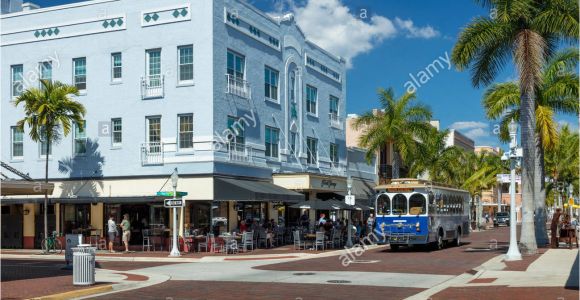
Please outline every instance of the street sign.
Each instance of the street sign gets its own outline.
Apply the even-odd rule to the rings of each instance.
[[[345,198],[345,203],[349,205],[354,205],[355,203],[355,196],[353,195],[346,195]]]
[[[156,193],[157,196],[166,197],[180,197],[187,196],[188,194],[187,192],[183,192],[177,191],[175,196],[174,196],[172,191],[161,191]]]
[[[165,199],[164,202],[164,207],[169,208],[179,207],[183,207],[185,201],[182,199]]]
[[[574,205],[574,198],[570,197],[572,198],[569,198],[569,205]]]

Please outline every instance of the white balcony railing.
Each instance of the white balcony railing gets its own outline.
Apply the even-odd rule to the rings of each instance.
[[[164,75],[148,75],[150,76],[141,77],[141,91],[142,99],[160,98],[164,97]]]
[[[238,162],[251,162],[252,160],[252,149],[251,147],[244,144],[236,143],[229,143],[227,145],[228,157],[229,161]]]
[[[146,143],[141,143],[141,159],[142,165],[162,165],[164,162],[164,154],[163,143],[159,142],[150,142]]]
[[[235,77],[235,76],[228,74],[226,74],[226,93],[232,94],[244,98],[250,99],[251,97],[251,89],[248,81],[241,79]]]
[[[338,115],[334,113],[329,113],[330,126],[339,129],[343,130],[343,123]]]

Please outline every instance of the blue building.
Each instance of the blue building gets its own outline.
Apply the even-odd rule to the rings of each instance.
[[[36,179],[43,179],[46,145],[32,141],[25,130],[21,132],[14,126],[23,116],[23,108],[12,106],[11,101],[26,89],[39,87],[39,78],[76,85],[82,95],[75,98],[87,109],[86,122],[76,125],[72,133],[50,147],[49,178],[55,185],[49,209],[52,228],[63,233],[88,229],[102,229],[107,216],[130,213],[133,224],[169,224],[170,214],[156,192],[171,190],[170,176],[176,168],[180,177],[177,189],[186,193],[186,207],[180,211],[180,229],[208,227],[212,217],[223,217],[225,230],[235,228],[242,219],[280,219],[290,225],[302,212],[287,208],[288,204],[299,200],[344,195],[348,165],[345,138],[346,76],[345,61],[307,40],[290,13],[275,19],[240,0],[191,1],[187,0],[143,1],[135,0],[96,0],[45,8],[10,0],[2,2],[1,30],[2,80],[2,161]],[[25,226],[25,246],[30,246],[30,234],[38,235],[42,227],[39,195],[25,198],[3,198],[5,214],[17,214],[26,209]],[[358,170],[352,175],[363,181],[374,180],[374,170]]]

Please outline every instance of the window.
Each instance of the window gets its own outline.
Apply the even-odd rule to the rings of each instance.
[[[245,144],[245,130],[244,121],[239,118],[231,116],[228,116],[227,124],[228,128],[231,132],[231,136],[227,137],[230,142],[242,145]]]
[[[267,157],[278,158],[279,140],[279,129],[267,126],[265,128],[265,142],[266,152],[265,154]]]
[[[79,155],[86,154],[87,149],[86,148],[87,139],[86,134],[86,121],[83,121],[83,122],[79,124],[75,124],[74,129],[74,133],[73,137],[74,141],[74,153],[75,155]]]
[[[332,143],[330,143],[330,158],[331,162],[335,165],[338,164],[339,160],[338,151],[338,144]]]
[[[122,119],[120,118],[116,118],[111,120],[112,134],[112,143],[113,147],[120,147],[122,144]]]
[[[317,139],[313,138],[307,137],[307,163],[310,164],[317,164],[318,160],[317,159]]]
[[[377,214],[382,215],[390,215],[391,213],[391,203],[390,198],[385,194],[381,194],[377,199]]]
[[[122,78],[122,54],[120,53],[112,53],[111,56],[112,77],[112,81],[120,81]]]
[[[307,113],[313,114],[316,115],[317,113],[317,89],[314,87],[307,85],[306,88],[306,103]]]
[[[291,73],[290,71],[289,89],[290,98],[290,102],[293,103],[295,102],[295,71],[292,71]]]
[[[329,97],[329,103],[330,105],[329,110],[331,115],[335,117],[338,117],[339,113],[339,98],[331,95]]]
[[[23,129],[20,128],[16,126],[12,126],[14,127],[11,127],[11,134],[12,144],[11,155],[12,159],[22,159],[23,157],[23,139],[24,133]]]
[[[147,131],[148,129],[147,142],[150,143],[159,143],[161,142],[161,138],[160,134],[161,130],[160,125],[161,127],[160,119],[162,118],[158,117],[147,117]]]
[[[178,140],[179,149],[193,149],[193,114],[179,115],[179,142]]]
[[[296,153],[296,139],[297,133],[295,132],[291,132],[290,135],[290,142],[289,140],[290,146],[290,154],[293,155]]]
[[[83,58],[77,58],[73,59],[73,84],[79,91],[83,91],[86,90],[86,58],[82,57]]]
[[[279,72],[271,68],[267,67],[265,67],[265,96],[266,98],[278,101],[278,86]]]
[[[152,50],[146,50],[147,64],[146,72],[147,78],[147,82],[149,86],[153,88],[161,86],[161,49],[156,49]]]
[[[17,97],[21,95],[23,91],[23,65],[15,65],[11,66],[11,74],[12,84],[11,83],[12,90],[11,88],[12,97]]]
[[[235,79],[242,80],[246,77],[244,77],[245,69],[245,60],[244,56],[238,54],[228,50],[227,53],[227,74],[235,78]]]
[[[421,194],[413,194],[409,199],[409,213],[412,215],[426,214],[426,198]]]
[[[402,194],[397,194],[393,197],[392,206],[392,213],[395,215],[402,215],[407,214],[407,198]]]
[[[178,65],[178,77],[180,83],[189,82],[193,82],[193,45],[185,46],[178,47],[178,54],[179,58]]]
[[[40,80],[46,80],[52,82],[52,62],[50,61],[45,61],[39,63],[39,88],[43,88],[42,84]]]

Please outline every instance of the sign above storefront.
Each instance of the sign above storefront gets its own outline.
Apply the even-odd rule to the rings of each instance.
[[[183,192],[177,191],[175,196],[174,196],[172,191],[165,191],[161,192],[157,192],[156,194],[157,196],[166,197],[183,197],[188,195],[188,193],[187,192]]]

